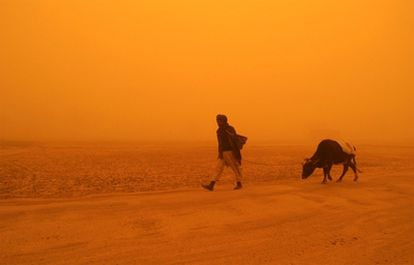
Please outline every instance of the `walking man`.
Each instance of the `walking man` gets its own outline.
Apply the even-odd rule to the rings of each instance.
[[[231,168],[235,175],[236,184],[234,188],[236,190],[242,188],[241,179],[242,181],[241,162],[241,157],[240,146],[237,142],[237,137],[236,130],[229,124],[226,116],[221,114],[216,116],[216,120],[218,125],[217,133],[218,147],[218,158],[215,176],[214,177],[209,184],[202,184],[202,187],[208,190],[213,191],[216,183],[220,178],[222,174],[226,165]]]

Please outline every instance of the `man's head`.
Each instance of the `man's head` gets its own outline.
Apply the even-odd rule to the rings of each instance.
[[[217,124],[220,126],[226,125],[228,121],[226,116],[222,114],[218,114],[216,117]]]

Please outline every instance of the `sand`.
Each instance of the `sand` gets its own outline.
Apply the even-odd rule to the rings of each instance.
[[[245,189],[238,191],[232,191],[231,175],[225,176],[215,192],[202,191],[197,185],[208,178],[204,175],[215,166],[208,155],[214,155],[214,149],[207,147],[173,147],[162,149],[164,157],[177,159],[167,162],[155,162],[152,158],[159,156],[159,149],[153,146],[141,147],[120,146],[114,147],[78,146],[32,145],[7,145],[2,147],[1,159],[0,242],[0,264],[7,264],[391,264],[414,264],[414,194],[413,167],[414,148],[398,147],[365,146],[358,148],[362,173],[357,183],[352,181],[352,174],[347,175],[342,183],[320,184],[322,177],[319,171],[305,182],[299,179],[301,157],[312,154],[313,146],[251,146],[250,150],[246,149],[244,169],[246,174]],[[118,161],[121,165],[116,170],[102,167],[101,172],[106,172],[111,181],[99,181],[96,162],[85,162],[81,170],[69,162],[76,158],[86,161]],[[133,175],[145,171],[144,162],[129,169],[133,162],[127,159],[128,155],[137,160],[147,158],[151,165],[146,170],[158,171],[151,184],[135,181]],[[81,172],[90,172],[89,188],[79,179],[73,180]],[[120,189],[109,189],[114,178]],[[178,177],[181,185],[174,178],[174,168],[179,171]],[[24,166],[26,171],[12,170]],[[37,178],[28,179],[34,171]],[[67,172],[62,177],[55,172]],[[186,157],[194,153],[203,155]],[[158,169],[152,163],[160,163]],[[335,170],[336,177],[340,169]],[[181,155],[174,155],[179,150]]]

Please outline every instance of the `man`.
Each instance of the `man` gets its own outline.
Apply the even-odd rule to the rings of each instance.
[[[242,188],[241,179],[242,179],[241,164],[241,153],[236,143],[236,130],[228,124],[227,116],[220,114],[216,116],[216,120],[218,125],[217,133],[218,147],[218,160],[216,169],[216,173],[212,181],[208,184],[202,184],[202,187],[208,190],[213,191],[215,185],[217,181],[219,181],[225,166],[230,167],[233,171],[235,175],[236,183],[234,189],[237,190]]]

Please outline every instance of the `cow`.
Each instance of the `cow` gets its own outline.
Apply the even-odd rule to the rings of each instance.
[[[343,171],[337,182],[341,182],[349,167],[354,171],[355,176],[354,181],[358,181],[358,171],[355,158],[356,152],[356,148],[352,145],[348,143],[340,141],[336,141],[328,139],[325,139],[320,142],[314,155],[310,158],[305,159],[303,164],[302,175],[302,179],[306,179],[313,173],[316,168],[323,168],[324,177],[322,183],[323,184],[327,184],[327,179],[332,180],[330,173],[331,168],[335,164],[343,164]]]

